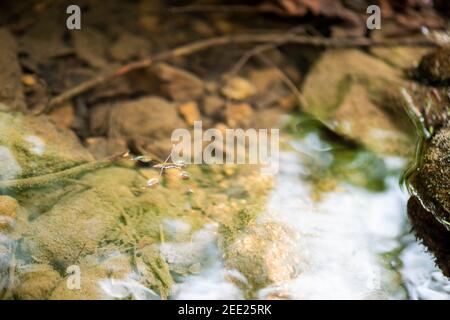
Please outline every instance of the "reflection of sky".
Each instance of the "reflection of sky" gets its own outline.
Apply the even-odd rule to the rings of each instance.
[[[269,200],[269,212],[259,219],[280,221],[300,232],[304,246],[303,251],[309,265],[308,269],[293,280],[261,290],[259,296],[263,298],[271,294],[278,293],[296,299],[347,299],[376,298],[450,299],[450,283],[434,265],[432,258],[414,239],[411,234],[403,235],[410,230],[406,220],[406,203],[408,196],[401,191],[397,179],[393,177],[387,178],[387,190],[375,193],[347,185],[341,185],[338,190],[326,194],[320,203],[312,203],[308,184],[300,178],[305,171],[298,154],[293,153],[283,153],[280,158],[280,172]],[[401,247],[405,245],[399,257],[403,266],[400,270],[401,281],[396,272],[389,266],[399,262],[395,256],[390,260],[381,258],[381,254],[387,254]],[[310,155],[321,151],[308,149],[308,145],[318,146],[307,142],[296,146],[294,148]],[[401,166],[401,162],[396,159],[386,159],[386,165],[390,168]],[[406,295],[402,287],[407,289]]]

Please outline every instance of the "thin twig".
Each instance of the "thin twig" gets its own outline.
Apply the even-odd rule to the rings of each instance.
[[[285,11],[278,7],[271,5],[261,5],[257,6],[245,5],[208,5],[206,4],[202,5],[189,5],[169,8],[170,13],[194,13],[198,12],[205,13],[265,13],[272,13],[280,15],[287,15]]]
[[[301,92],[297,89],[297,87],[285,72],[284,72],[271,60],[263,54],[262,53],[258,53],[257,55],[260,60],[264,63],[269,66],[274,67],[277,72],[281,80],[295,96],[301,106],[306,107],[307,103],[305,98]]]
[[[259,45],[245,52],[233,66],[230,71],[229,71],[225,77],[226,78],[230,78],[238,74],[241,70],[253,56],[263,53],[263,52],[271,50],[277,48],[280,44],[267,43],[265,44]]]
[[[381,40],[365,38],[329,38],[283,33],[276,33],[231,35],[211,38],[194,42],[166,51],[154,55],[119,67],[101,74],[91,79],[81,83],[70,89],[51,99],[48,105],[42,112],[47,113],[56,106],[78,95],[88,91],[99,85],[116,77],[124,75],[135,70],[147,68],[158,62],[166,61],[176,58],[185,56],[217,46],[221,46],[236,43],[268,43],[279,44],[290,43],[317,46],[338,48],[347,47],[359,47],[380,46],[384,47],[403,46],[435,46],[436,44],[431,40],[423,38],[419,39],[415,38],[395,39],[381,39]]]
[[[83,173],[85,173],[109,166],[110,165],[121,157],[123,155],[110,157],[104,160],[85,163],[68,169],[53,173],[21,179],[7,180],[0,181],[0,189],[23,189],[41,187],[48,185],[58,180],[66,179],[75,177]]]

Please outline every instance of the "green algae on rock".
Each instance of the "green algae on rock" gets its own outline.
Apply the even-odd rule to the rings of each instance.
[[[51,300],[101,300],[117,298],[107,284],[112,284],[116,281],[120,282],[125,280],[132,275],[133,270],[130,261],[129,257],[119,254],[113,254],[105,258],[91,257],[87,257],[79,262],[80,273],[81,274],[79,288],[69,286],[67,277],[58,283],[58,284],[47,298]],[[123,298],[129,298],[126,294]]]
[[[12,288],[12,293],[15,298],[26,300],[34,300],[45,299],[49,297],[53,291],[63,279],[57,271],[52,266],[44,264],[29,264],[18,269],[18,279],[16,280],[17,284]]]
[[[2,159],[2,165],[0,168],[0,180],[9,180],[43,175],[60,171],[94,160],[90,153],[82,147],[75,135],[72,131],[61,129],[53,125],[48,118],[27,116],[20,114],[9,113],[0,111],[0,159]]]
[[[90,298],[101,299],[109,297],[99,288],[98,280],[108,280],[107,263],[99,269],[91,261],[104,260],[118,251],[131,266],[133,277],[143,289],[150,290],[162,298],[167,298],[174,282],[171,272],[175,271],[159,253],[158,247],[170,234],[163,227],[167,219],[180,219],[190,226],[190,233],[200,229],[203,225],[213,220],[225,224],[239,223],[243,229],[259,213],[270,185],[268,179],[261,180],[257,168],[241,171],[234,179],[230,179],[237,171],[222,168],[218,165],[216,169],[194,167],[189,169],[192,178],[186,182],[178,176],[179,183],[175,182],[176,176],[163,174],[161,184],[156,188],[144,189],[145,184],[152,171],[158,176],[158,171],[150,169],[121,168],[112,166],[81,175],[72,185],[67,185],[62,188],[52,185],[30,191],[20,191],[18,196],[25,192],[29,199],[23,201],[28,205],[34,203],[24,222],[17,230],[20,240],[20,246],[16,254],[25,266],[38,263],[51,266],[61,277],[65,277],[65,269],[72,264],[80,265],[84,275],[88,279],[82,281],[82,292],[67,290],[64,280],[48,295],[40,298],[71,299]],[[52,205],[39,204],[40,201],[49,202],[47,198],[40,195],[51,193],[56,189],[62,189],[52,201]],[[241,190],[231,192],[225,198],[215,202],[213,194],[223,194],[224,190]],[[17,297],[36,294],[17,288]],[[241,220],[240,212],[251,211],[248,219]],[[260,190],[265,192],[250,193],[244,189]],[[37,290],[43,295],[48,294],[48,289]],[[210,199],[205,193],[206,187],[212,194]],[[174,241],[184,241],[184,236]],[[171,236],[173,241],[179,237]],[[119,278],[126,282],[126,278]]]
[[[61,198],[48,212],[43,213],[30,223],[22,241],[22,249],[25,254],[32,256],[38,261],[44,261],[65,268],[76,261],[81,251],[82,255],[93,253],[97,248],[99,243],[113,228],[122,211],[127,200],[131,198],[132,194],[126,186],[119,183],[107,185],[100,176],[93,181],[92,188],[83,191],[75,190]],[[138,175],[133,171],[124,169],[116,169],[108,173],[117,176],[129,175],[130,180]],[[83,181],[89,183],[93,180],[88,176]]]
[[[16,199],[12,198],[12,197],[0,195],[0,232],[6,229],[10,228],[15,219],[17,215],[17,213],[20,207]]]
[[[0,42],[2,45],[2,50],[0,50],[0,104],[4,104],[4,106],[0,106],[0,110],[4,108],[11,111],[25,111],[26,107],[25,98],[20,77],[21,75],[21,67],[19,63],[17,45],[13,35],[5,28],[0,28]]]

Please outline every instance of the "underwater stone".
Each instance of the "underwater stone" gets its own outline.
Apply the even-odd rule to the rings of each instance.
[[[93,157],[86,149],[82,147],[74,133],[72,131],[58,128],[52,124],[48,117],[37,117],[8,113],[0,111],[0,159],[6,160],[6,167],[2,165],[0,169],[0,180],[6,180],[37,176],[52,173],[73,167],[79,164],[92,161]]]
[[[298,250],[297,236],[293,231],[282,225],[273,222],[269,222],[264,224],[250,226],[230,245],[226,249],[226,264],[228,268],[235,269],[242,273],[254,287],[259,288],[270,284],[277,283],[291,279],[299,273],[302,260]]]
[[[117,168],[110,168],[88,174],[80,181],[92,187],[83,191],[76,189],[65,195],[48,211],[42,214],[30,223],[22,241],[22,250],[40,261],[64,267],[70,265],[77,257],[95,252],[100,242],[116,225],[118,219],[124,208],[128,204],[127,200],[131,199],[132,194],[127,187],[136,179],[137,173],[132,170]]]
[[[17,285],[13,289],[14,296],[20,299],[27,300],[40,300],[47,299],[57,285],[61,282],[62,278],[57,271],[54,270],[50,265],[42,264],[36,264],[23,267],[19,270]]]
[[[371,150],[379,153],[391,155],[409,155],[412,151],[412,147],[414,143],[412,127],[404,111],[401,103],[397,102],[401,88],[405,82],[402,78],[401,70],[392,67],[381,60],[355,49],[338,49],[336,50],[328,50],[320,57],[306,77],[302,90],[305,100],[302,110],[310,113],[321,121],[334,132],[359,143]]]
[[[8,196],[2,196],[4,195],[0,196],[0,231],[1,231],[6,228],[9,227],[16,217],[19,206],[18,202],[13,198]]]

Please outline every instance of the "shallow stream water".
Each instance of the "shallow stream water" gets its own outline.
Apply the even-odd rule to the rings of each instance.
[[[300,256],[304,257],[299,274],[293,279],[264,288],[254,293],[257,298],[308,299],[450,299],[450,281],[444,277],[434,264],[432,256],[414,238],[407,220],[406,209],[407,194],[399,185],[399,175],[392,174],[385,177],[385,190],[376,192],[342,182],[335,190],[324,193],[319,201],[314,200],[310,182],[306,178],[308,170],[304,159],[328,156],[323,153],[329,148],[314,132],[290,142],[291,149],[280,153],[280,170],[275,177],[275,185],[269,197],[266,211],[259,218],[258,223],[273,221],[280,223],[294,230],[295,238],[289,245],[294,245]],[[216,246],[216,226],[210,225],[194,237],[194,246],[200,246],[210,259],[209,266],[197,274],[182,278],[174,290],[174,299],[242,299],[245,293],[226,279],[240,276],[237,271],[226,269]],[[405,162],[400,159],[384,158],[384,163],[391,172],[401,172]]]
[[[280,153],[279,170],[275,175],[273,187],[266,200],[265,208],[257,218],[256,224],[265,225],[273,223],[288,229],[287,236],[269,243],[273,248],[270,258],[277,257],[277,252],[289,252],[299,258],[295,266],[297,273],[292,277],[262,288],[245,290],[247,279],[236,270],[227,269],[223,254],[218,247],[219,226],[213,221],[192,233],[193,228],[187,221],[166,219],[163,228],[167,234],[174,233],[189,242],[162,241],[158,248],[170,266],[180,266],[180,270],[174,270],[176,282],[169,297],[175,299],[243,299],[247,298],[274,299],[450,299],[450,282],[434,265],[433,258],[415,238],[408,223],[406,211],[407,192],[400,187],[399,178],[406,164],[404,160],[397,158],[380,158],[368,152],[323,136],[317,128],[296,136],[282,135],[283,148]],[[140,283],[132,274],[129,278],[119,281],[112,279],[94,279],[106,298],[115,299],[160,299],[157,294]],[[283,269],[284,264],[276,263],[272,274]],[[276,249],[289,247],[285,251]],[[0,240],[8,242],[8,238]]]

